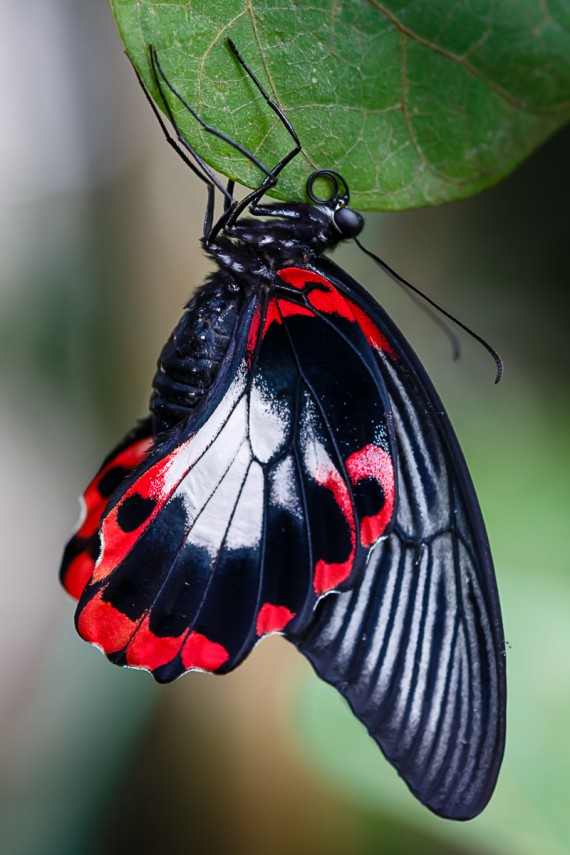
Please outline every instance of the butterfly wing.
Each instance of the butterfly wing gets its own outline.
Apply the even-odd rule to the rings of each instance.
[[[171,680],[188,670],[227,672],[236,666],[264,634],[305,627],[324,593],[351,588],[362,573],[371,547],[390,525],[394,500],[393,437],[382,378],[373,350],[344,300],[322,276],[302,270],[280,279],[271,295],[260,294],[243,306],[231,346],[211,390],[188,419],[160,437],[142,464],[124,479],[107,506],[100,525],[101,553],[77,608],[77,628],[82,637],[102,648],[114,663],[149,669],[159,681]]]
[[[391,349],[375,347],[376,358],[386,386],[397,445],[397,504],[392,531],[373,548],[364,575],[352,590],[322,600],[310,625],[299,632],[287,630],[286,635],[311,662],[319,676],[336,687],[414,793],[428,808],[445,817],[468,819],[480,813],[494,790],[504,748],[505,724],[505,648],[497,590],[488,542],[473,486],[455,436],[435,390],[404,337],[370,296],[331,262],[324,259],[314,266],[352,303],[370,342],[376,337],[389,341]]]
[[[153,442],[151,419],[147,418],[136,426],[105,459],[97,473],[85,490],[81,498],[81,516],[76,530],[66,545],[60,569],[60,580],[63,586],[72,597],[78,599],[93,574],[94,566],[100,551],[99,528],[101,518],[111,495],[124,479],[143,461]]]

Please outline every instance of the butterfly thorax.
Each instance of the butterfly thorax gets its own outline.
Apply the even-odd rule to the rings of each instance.
[[[265,206],[268,219],[244,217],[213,241],[203,243],[206,251],[219,266],[190,302],[159,357],[150,404],[154,433],[158,434],[187,418],[211,387],[227,352],[243,301],[252,291],[270,291],[280,283],[276,272],[290,266],[306,266],[310,260],[350,236],[335,224],[335,210],[326,206],[289,203]]]
[[[325,206],[297,203],[267,205],[263,209],[269,219],[245,217],[240,220],[214,241],[205,244],[206,250],[224,270],[231,272],[239,282],[243,282],[248,286],[256,282],[268,284],[274,281],[276,271],[289,266],[306,264],[310,258],[332,248],[347,237],[335,223],[334,209]]]

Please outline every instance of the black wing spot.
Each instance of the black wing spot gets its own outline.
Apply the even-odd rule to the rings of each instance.
[[[371,516],[378,514],[383,508],[385,504],[385,496],[381,485],[375,478],[367,477],[352,485],[352,489],[356,505],[362,515]]]
[[[309,488],[309,497],[311,517],[311,526],[313,530],[313,548],[317,557],[328,563],[338,563],[345,560],[351,554],[352,544],[350,528],[342,511],[330,490],[322,486],[311,484]]]
[[[96,534],[89,539],[88,544],[85,550],[90,558],[96,563],[100,553],[100,540],[98,534]]]
[[[100,480],[97,489],[102,498],[107,499],[109,498],[125,477],[128,474],[129,470],[121,466],[115,466],[108,471]]]
[[[156,505],[156,500],[149,498],[145,498],[139,494],[134,494],[123,501],[120,505],[117,512],[117,523],[121,530],[126,533],[136,531],[151,514]]]

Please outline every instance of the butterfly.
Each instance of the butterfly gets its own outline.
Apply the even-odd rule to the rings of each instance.
[[[64,553],[60,577],[67,591],[78,599],[76,626],[81,637],[100,648],[113,663],[149,670],[160,683],[194,670],[224,674],[238,666],[262,637],[279,632],[309,659],[317,674],[340,692],[412,791],[429,809],[446,818],[467,819],[479,814],[493,793],[503,753],[505,725],[505,644],[491,554],[477,498],[455,434],[426,371],[398,328],[368,292],[323,253],[360,234],[364,219],[350,207],[348,183],[333,170],[318,170],[307,180],[308,203],[260,203],[263,195],[302,146],[293,128],[229,39],[232,53],[292,136],[295,148],[271,171],[241,146],[211,128],[265,171],[260,186],[239,202],[233,198],[233,181],[224,187],[178,130],[168,99],[174,95],[204,124],[169,81],[152,47],[149,55],[156,83],[177,138],[173,139],[145,90],[168,141],[209,189],[203,246],[217,267],[191,300],[159,358],[148,415],[109,455],[83,494],[84,516]],[[214,189],[225,194],[224,212],[214,225]],[[315,193],[319,180],[330,188],[325,198]]]

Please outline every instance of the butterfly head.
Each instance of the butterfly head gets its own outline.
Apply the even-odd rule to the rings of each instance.
[[[349,207],[350,194],[348,186],[344,178],[334,171],[322,169],[312,173],[307,182],[307,194],[313,203],[328,214],[335,231],[335,243],[357,237],[360,233],[364,225],[364,220],[360,213]],[[315,183],[319,181],[328,183],[330,190],[329,196],[323,197],[316,194],[314,188]]]

